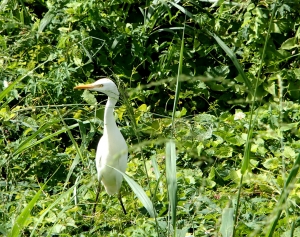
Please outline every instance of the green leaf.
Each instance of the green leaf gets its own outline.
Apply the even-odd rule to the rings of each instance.
[[[45,14],[43,18],[40,22],[39,28],[38,29],[38,33],[37,37],[39,37],[39,34],[44,31],[44,30],[49,23],[50,23],[52,19],[55,15],[53,12],[52,8],[51,10],[50,10]]]
[[[219,148],[215,150],[215,156],[219,158],[223,158],[232,157],[233,148],[232,147],[228,147],[222,146],[224,147],[219,147]]]
[[[187,10],[185,10],[187,9],[183,7],[174,2],[170,1],[168,2],[170,3],[182,12],[189,17],[193,19],[194,17],[192,13]]]
[[[290,123],[282,124],[280,127],[280,131],[288,131],[292,129],[296,129],[298,126],[299,122],[294,122],[296,123]]]
[[[186,115],[187,111],[186,108],[183,107],[181,111],[176,111],[175,116],[176,118],[180,118]]]
[[[84,90],[84,91],[81,97],[82,97],[84,101],[91,105],[93,105],[97,104],[97,101],[95,97],[90,91],[86,90]]]
[[[232,237],[234,221],[233,217],[234,209],[232,208],[224,208],[222,212],[222,217],[220,229],[220,233],[222,234],[222,237]]]
[[[271,170],[278,169],[279,163],[279,162],[278,158],[270,158],[266,159],[263,163],[263,165],[266,169]]]
[[[295,37],[291,37],[293,38],[290,38],[283,42],[281,46],[281,49],[289,50],[300,46],[297,44],[297,41]]]
[[[294,159],[296,156],[296,154],[293,148],[289,147],[290,146],[285,146],[284,148],[283,155],[287,158]]]
[[[176,147],[174,142],[173,141],[169,141],[166,145],[166,173],[168,189],[168,193],[171,210],[172,224],[175,231],[176,226],[177,214],[176,216],[177,206],[177,191],[176,162],[177,158],[176,153]]]
[[[245,140],[240,136],[236,136],[232,137],[226,138],[226,141],[232,144],[237,146],[241,146],[245,144]]]

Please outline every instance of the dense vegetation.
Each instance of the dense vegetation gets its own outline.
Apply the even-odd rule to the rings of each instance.
[[[299,121],[300,56],[300,5],[299,1],[247,0],[209,2],[202,0],[179,1],[101,0],[2,0],[0,4],[0,168],[0,232],[5,236],[235,236],[300,236],[300,188],[298,171],[300,163]],[[117,122],[130,148],[130,153],[126,179],[123,183],[122,195],[128,214],[124,215],[116,197],[110,197],[102,190],[96,213],[92,213],[97,188],[96,171],[94,161],[96,145],[102,134],[104,95],[72,90],[79,83],[92,82],[100,77],[109,77],[117,83],[122,95],[116,111]],[[141,200],[146,194],[150,200]]]

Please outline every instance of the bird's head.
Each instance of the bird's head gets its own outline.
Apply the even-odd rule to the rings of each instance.
[[[86,89],[94,91],[98,91],[103,93],[105,94],[109,97],[118,99],[119,95],[119,91],[118,91],[117,87],[113,81],[107,78],[103,78],[96,81],[94,83],[82,85],[77,85],[79,86],[74,87],[74,89]]]

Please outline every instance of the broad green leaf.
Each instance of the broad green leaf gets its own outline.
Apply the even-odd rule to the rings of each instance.
[[[222,237],[232,237],[234,221],[233,217],[234,209],[232,208],[224,208],[222,212],[222,218],[221,223],[220,232],[222,235]]]
[[[169,141],[166,145],[166,173],[168,190],[168,194],[170,205],[171,210],[172,224],[175,232],[176,227],[177,215],[176,216],[177,210],[177,179],[176,174],[177,176],[176,166],[176,162],[177,158],[176,153],[176,147],[174,142],[173,141]]]
[[[284,148],[283,155],[287,158],[294,159],[296,156],[296,154],[293,148],[288,146],[285,146]]]
[[[177,111],[175,112],[175,116],[176,118],[180,118],[186,115],[187,111],[186,108],[183,107],[181,111]]]
[[[243,138],[239,136],[235,136],[233,137],[227,138],[226,141],[232,144],[237,146],[241,146],[245,144],[245,140],[241,139]]]
[[[295,37],[291,37],[293,38],[290,38],[283,42],[281,46],[281,49],[289,50],[300,46],[297,44],[297,41]]]
[[[287,131],[292,129],[296,129],[298,126],[299,122],[294,122],[296,123],[286,123],[281,125],[280,127],[280,131]]]
[[[142,105],[138,107],[138,110],[142,112],[147,112],[147,105],[146,104],[142,104]]]
[[[223,146],[215,150],[215,156],[219,158],[223,158],[232,157],[233,148],[228,146],[229,147]]]
[[[126,106],[124,105],[120,106],[119,108],[115,109],[115,113],[116,113],[119,120],[122,121],[123,120],[123,116],[126,111]]]
[[[279,162],[278,158],[274,157],[276,158],[270,158],[266,159],[263,163],[263,165],[266,169],[271,170],[278,169],[279,163]]]
[[[95,97],[90,91],[86,90],[85,89],[82,95],[83,100],[88,103],[88,104],[93,105],[97,104],[97,101]]]

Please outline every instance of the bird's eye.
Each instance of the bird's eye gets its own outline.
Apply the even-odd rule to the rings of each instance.
[[[98,87],[102,88],[103,86],[103,84],[99,84]]]

